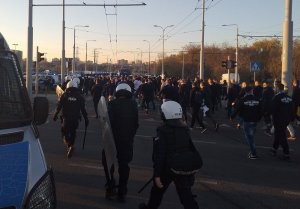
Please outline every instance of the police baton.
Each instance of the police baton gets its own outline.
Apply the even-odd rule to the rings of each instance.
[[[85,143],[87,131],[87,127],[85,124],[85,129],[83,141],[82,148],[83,151],[84,149]]]
[[[153,181],[154,177],[151,177],[145,184],[138,192],[139,193],[140,193]]]

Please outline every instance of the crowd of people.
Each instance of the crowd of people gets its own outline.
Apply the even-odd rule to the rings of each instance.
[[[58,120],[58,114],[62,109],[62,131],[64,142],[67,146],[67,156],[71,157],[81,111],[87,126],[89,122],[84,105],[84,95],[92,94],[96,118],[99,118],[98,104],[102,95],[108,100],[108,110],[116,146],[119,169],[119,184],[118,199],[123,202],[127,193],[127,186],[130,168],[129,164],[133,156],[133,139],[138,128],[138,108],[143,109],[146,114],[154,114],[159,102],[160,112],[165,123],[162,129],[158,129],[158,150],[153,150],[158,156],[154,160],[154,182],[149,202],[139,207],[143,209],[159,207],[163,194],[170,182],[174,181],[181,201],[185,208],[199,208],[190,191],[194,181],[194,173],[186,177],[176,174],[171,174],[167,168],[160,167],[164,161],[168,162],[167,150],[173,145],[169,145],[174,132],[180,130],[177,134],[182,134],[183,138],[190,141],[190,132],[194,130],[197,121],[202,134],[208,129],[202,119],[206,118],[215,131],[219,131],[219,125],[213,114],[225,105],[227,118],[231,120],[237,118],[237,129],[243,128],[246,140],[249,146],[250,151],[248,155],[249,159],[257,159],[258,155],[255,144],[255,135],[257,124],[262,117],[265,125],[265,134],[269,136],[274,135],[273,147],[270,151],[272,155],[276,155],[280,145],[283,149],[282,160],[290,160],[289,146],[287,141],[286,128],[290,131],[290,139],[295,140],[295,132],[291,124],[295,119],[299,119],[300,113],[300,91],[299,82],[293,81],[293,96],[289,96],[284,85],[278,79],[272,86],[266,81],[261,82],[255,81],[252,85],[243,81],[240,85],[233,80],[228,83],[225,81],[221,84],[212,79],[205,81],[198,78],[185,80],[176,78],[146,77],[133,76],[103,77],[91,78],[86,76],[82,78],[66,78],[66,82],[62,87],[65,91],[60,100],[53,119]],[[128,131],[129,123],[120,123],[128,120],[132,126]],[[187,146],[188,150],[195,150],[194,146]],[[188,118],[189,112],[192,119]]]

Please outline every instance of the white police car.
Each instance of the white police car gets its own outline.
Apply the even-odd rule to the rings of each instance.
[[[47,120],[48,112],[48,102],[46,98],[40,97],[35,97],[33,107],[29,98],[18,60],[15,54],[11,52],[2,34],[0,32],[0,209],[49,209],[56,208],[56,197],[54,180],[52,170],[48,168],[45,159],[42,148],[39,141],[39,134],[36,125],[42,124]]]

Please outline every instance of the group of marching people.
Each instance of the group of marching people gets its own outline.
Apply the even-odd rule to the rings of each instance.
[[[140,205],[139,209],[151,209],[158,208],[161,203],[162,198],[170,183],[174,182],[181,202],[186,209],[198,209],[199,207],[191,191],[195,178],[195,172],[199,169],[199,165],[191,164],[192,160],[185,162],[176,161],[174,165],[172,153],[184,152],[182,159],[188,159],[184,154],[188,152],[187,156],[193,156],[197,151],[190,137],[190,132],[198,121],[202,133],[207,130],[203,122],[204,115],[210,121],[217,132],[219,127],[212,114],[222,106],[222,99],[227,100],[227,115],[229,119],[238,118],[238,127],[243,126],[246,140],[250,148],[249,159],[257,159],[254,136],[257,124],[263,116],[266,127],[265,134],[271,134],[271,130],[274,129],[274,141],[271,153],[275,156],[280,145],[283,147],[283,160],[290,160],[289,146],[286,135],[286,130],[295,117],[296,113],[300,112],[297,107],[300,106],[300,91],[298,82],[294,82],[293,97],[288,95],[284,86],[280,81],[276,81],[273,88],[264,80],[262,87],[257,81],[252,87],[243,82],[241,86],[231,81],[228,87],[226,82],[222,85],[209,78],[206,82],[196,78],[193,82],[189,79],[185,80],[172,78],[167,79],[133,76],[135,77],[120,77],[112,78],[98,77],[90,89],[93,100],[96,115],[98,119],[98,104],[101,96],[107,97],[108,105],[108,112],[117,152],[119,180],[118,191],[108,187],[105,196],[109,198],[116,195],[119,202],[125,202],[130,169],[129,164],[133,158],[133,148],[134,138],[139,126],[138,107],[144,108],[147,115],[151,106],[154,111],[156,107],[155,98],[159,98],[161,102],[160,113],[164,123],[157,128],[157,135],[154,140],[153,158],[154,168],[153,184],[149,201]],[[53,119],[57,121],[61,110],[62,132],[63,140],[67,148],[67,157],[71,159],[74,148],[74,144],[79,121],[83,117],[87,128],[89,121],[85,107],[85,102],[79,79],[74,78],[66,81],[64,93],[59,100]],[[173,166],[177,168],[179,162],[184,171],[174,172]],[[190,108],[192,121],[188,121],[187,112]]]

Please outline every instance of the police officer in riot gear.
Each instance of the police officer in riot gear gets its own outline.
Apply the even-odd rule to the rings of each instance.
[[[139,126],[138,121],[138,110],[136,102],[132,98],[132,91],[129,85],[125,83],[120,83],[116,88],[115,97],[117,98],[108,102],[108,112],[110,120],[111,127],[115,142],[117,152],[119,180],[118,195],[118,199],[121,203],[125,201],[125,197],[127,193],[127,186],[129,177],[130,169],[129,164],[132,160],[133,156],[133,143],[134,137]]]
[[[154,140],[153,152],[154,172],[154,180],[149,199],[147,204],[143,203],[139,205],[139,209],[157,209],[160,205],[164,194],[171,183],[174,182],[178,194],[181,202],[185,209],[200,209],[190,188],[194,185],[195,175],[193,174],[182,175],[174,173],[168,165],[169,154],[173,151],[177,153],[178,150],[194,150],[196,149],[192,143],[188,126],[182,121],[182,109],[179,103],[172,101],[167,101],[161,105],[162,117],[164,124],[157,129],[157,136]]]
[[[85,120],[85,126],[87,127],[89,123],[85,106],[85,101],[80,92],[78,88],[78,84],[76,81],[70,80],[66,86],[66,91],[61,97],[58,103],[56,111],[53,118],[55,122],[58,118],[58,114],[62,109],[62,117],[61,115],[62,123],[62,127],[61,129],[64,143],[67,147],[67,157],[71,159],[74,148],[74,144],[76,136],[76,129],[78,128],[79,122],[81,118],[81,113]]]

